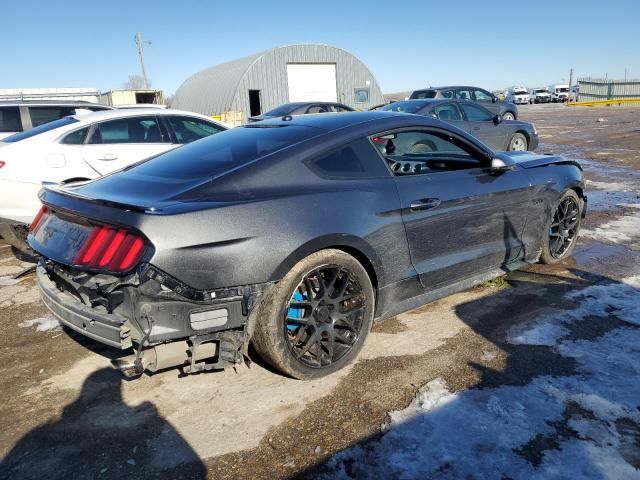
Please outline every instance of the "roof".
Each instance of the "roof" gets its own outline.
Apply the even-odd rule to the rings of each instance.
[[[96,106],[103,107],[106,109],[113,109],[114,107],[94,102],[78,100],[39,100],[35,99],[29,100],[14,99],[12,100],[0,100],[0,106],[13,106],[26,105],[35,106],[39,105],[52,106]]]
[[[407,116],[415,119],[414,115],[396,112],[378,111],[365,111],[363,112],[335,113],[324,113],[287,116],[273,118],[256,123],[248,124],[243,128],[262,128],[266,127],[290,125],[312,127],[328,130],[335,130],[366,122],[401,116]]]
[[[168,109],[159,109],[144,107],[140,108],[136,108],[116,109],[106,110],[73,116],[83,123],[92,123],[98,121],[121,118],[125,118],[142,115],[164,116],[167,115],[187,115],[202,118],[212,122],[212,119],[196,113],[187,111]]]

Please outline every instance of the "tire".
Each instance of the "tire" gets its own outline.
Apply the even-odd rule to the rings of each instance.
[[[508,111],[504,113],[502,117],[504,121],[505,120],[514,120],[516,119],[514,114],[511,112]]]
[[[528,148],[528,142],[525,136],[521,133],[515,133],[511,138],[509,142],[507,150],[510,151],[526,151]]]
[[[328,249],[315,252],[296,264],[283,279],[271,288],[252,312],[250,320],[254,326],[252,340],[255,350],[265,362],[286,375],[298,379],[315,379],[332,373],[346,366],[357,356],[370,330],[374,315],[375,297],[371,281],[364,267],[354,258],[341,250]]]
[[[542,252],[540,258],[540,262],[544,264],[554,264],[559,262],[571,255],[577,241],[582,217],[582,203],[577,193],[573,190],[568,190],[563,195],[554,209],[550,219],[547,222],[544,234]],[[562,241],[561,249],[557,248],[560,241]],[[564,208],[567,204],[569,208]]]

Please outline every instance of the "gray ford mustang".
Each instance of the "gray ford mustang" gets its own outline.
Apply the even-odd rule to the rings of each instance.
[[[576,162],[562,157],[521,152],[496,153],[460,129],[430,117],[384,112],[290,116],[239,127],[199,141],[82,185],[46,188],[39,193],[44,206],[31,227],[28,242],[40,256],[37,276],[44,302],[65,326],[105,344],[135,352],[116,363],[124,371],[137,374],[180,365],[185,373],[222,368],[243,361],[250,343],[264,360],[288,376],[304,379],[318,377],[342,368],[358,354],[374,320],[383,319],[533,262],[557,263],[571,253],[586,206],[581,168]]]
[[[516,120],[504,120],[500,114],[494,114],[478,103],[462,100],[437,98],[439,99],[424,99],[396,102],[383,106],[380,110],[426,115],[449,122],[473,135],[494,150],[503,151],[536,150],[539,142],[538,135],[533,123]]]

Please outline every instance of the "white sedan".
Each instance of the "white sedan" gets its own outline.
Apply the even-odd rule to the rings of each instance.
[[[227,129],[227,127],[201,115],[183,111],[143,108],[139,109],[111,110],[82,115],[69,116],[5,138],[0,144],[0,221],[6,225],[18,223],[29,224],[40,207],[37,194],[43,184],[52,183],[66,183],[93,179],[120,169],[131,164]]]

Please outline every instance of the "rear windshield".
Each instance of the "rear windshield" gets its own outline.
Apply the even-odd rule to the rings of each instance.
[[[409,99],[416,99],[435,98],[437,92],[434,90],[420,90],[412,93],[412,94]]]
[[[161,178],[184,180],[213,177],[311,137],[321,134],[325,130],[309,127],[291,125],[285,126],[239,127],[205,138],[130,167],[126,170],[129,174]]]
[[[8,137],[1,141],[11,143],[16,142],[63,126],[78,122],[78,120],[72,117],[66,117],[61,119],[50,122],[47,123],[23,132],[17,133]]]
[[[266,116],[283,116],[293,111],[300,106],[298,105],[285,104],[285,105],[280,106],[273,109],[269,111],[264,114]]]
[[[408,113],[415,113],[424,107],[426,102],[401,101],[402,102],[396,102],[383,106],[378,110],[387,111]]]

